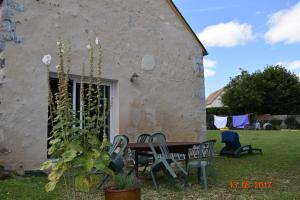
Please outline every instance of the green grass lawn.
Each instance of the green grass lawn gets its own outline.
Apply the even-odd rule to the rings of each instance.
[[[173,179],[159,178],[158,181],[161,187],[161,191],[157,193],[149,176],[146,175],[141,182],[143,199],[156,200],[173,199],[171,200],[224,199],[300,199],[300,131],[239,131],[241,145],[252,144],[253,147],[263,148],[263,155],[246,155],[239,158],[233,158],[216,156],[214,165],[208,172],[210,189],[204,192],[202,185],[198,185],[195,176],[195,171],[190,178],[189,186],[182,188],[180,184],[174,184]],[[13,199],[28,200],[36,200],[41,199],[45,200],[56,199],[65,199],[64,195],[65,193],[63,188],[59,187],[57,191],[50,193],[44,192],[43,187],[47,180],[43,177],[35,178],[30,178],[18,177],[10,180],[0,181],[0,199],[7,200]],[[234,181],[240,184],[248,182],[254,186],[255,182],[272,182],[271,188],[254,188],[246,189],[241,187],[234,189],[229,187],[229,181]],[[223,146],[220,140],[220,131],[209,131],[206,139],[217,139],[216,152],[218,153]],[[88,199],[103,199],[103,192],[99,191],[92,194]]]

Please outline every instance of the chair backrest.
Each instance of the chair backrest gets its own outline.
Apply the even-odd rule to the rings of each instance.
[[[166,138],[164,134],[160,133],[156,133],[152,135],[151,135],[149,139],[149,145],[154,155],[155,159],[159,159],[159,155],[158,157],[159,153],[161,155],[160,157],[163,158],[167,158],[165,159],[171,158],[171,155],[168,150],[166,143]],[[159,149],[159,151],[156,150]]]
[[[149,139],[151,135],[149,134],[145,134],[147,133],[139,135],[138,140],[137,138],[137,143],[148,143]]]
[[[213,160],[214,152],[214,146],[216,142],[216,140],[207,140],[209,141],[205,141],[199,144],[199,158],[202,162],[204,160],[208,162],[209,165],[211,165]]]
[[[124,163],[124,159],[123,157],[124,153],[129,141],[128,137],[124,135],[118,135],[114,137],[113,143],[109,149],[109,151],[108,152],[111,158],[111,161],[109,165],[109,168],[115,172],[120,173],[124,172],[123,171]]]
[[[240,140],[239,142],[239,137],[238,133],[237,133],[233,131],[225,131],[221,133],[222,143],[228,144],[229,143],[236,149],[240,147],[241,147]]]
[[[111,154],[115,153],[119,155],[123,155],[126,148],[129,142],[129,140],[127,136],[123,135],[118,135],[114,137],[113,143],[109,150],[109,155],[113,155]]]

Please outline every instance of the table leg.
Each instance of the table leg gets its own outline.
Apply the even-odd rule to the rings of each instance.
[[[185,154],[186,160],[185,158],[186,164],[186,170],[188,170],[188,164],[189,160],[188,151],[188,149]]]
[[[138,151],[136,151],[135,154],[135,165],[134,163],[135,176],[138,177]]]

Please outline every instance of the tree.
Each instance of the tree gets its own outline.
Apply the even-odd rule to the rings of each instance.
[[[279,65],[275,66],[268,66],[262,71],[257,71],[251,74],[244,70],[241,70],[241,74],[231,79],[229,83],[225,88],[225,92],[222,98],[224,105],[228,106],[232,113],[239,114],[250,113],[254,112],[258,113],[279,114],[300,114],[300,84],[299,77],[285,68]]]

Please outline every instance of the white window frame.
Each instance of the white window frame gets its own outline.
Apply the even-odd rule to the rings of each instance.
[[[110,129],[109,133],[110,133],[109,137],[111,143],[113,140],[114,136],[119,134],[119,98],[118,81],[107,79],[101,79],[101,85],[109,86],[110,90],[110,121]],[[70,75],[70,80],[74,81],[73,82],[72,91],[73,89],[73,94],[72,98],[73,104],[73,110],[76,111],[76,83],[80,83],[81,81],[81,76],[75,75]],[[51,72],[50,73],[50,77],[53,78],[58,78],[58,77],[57,73]],[[86,77],[84,83],[88,83],[88,77]],[[80,115],[80,121],[82,121],[82,115]],[[93,82],[96,83],[96,81]]]

